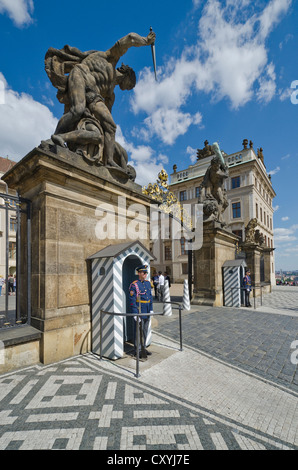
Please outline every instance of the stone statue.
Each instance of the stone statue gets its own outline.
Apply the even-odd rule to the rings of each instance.
[[[114,90],[117,84],[123,90],[132,90],[136,83],[135,72],[128,66],[123,64],[118,69],[116,66],[120,58],[132,47],[139,47],[155,44],[155,33],[151,30],[147,37],[142,37],[135,33],[131,33],[120,39],[109,49],[105,51],[92,51],[83,52],[76,48],[66,45],[61,51],[50,47],[45,56],[45,69],[53,85],[58,89],[57,98],[65,107],[64,112],[51,139],[56,146],[66,147],[84,157],[88,162],[106,166],[127,173],[131,179],[135,179],[135,173],[132,167],[127,166],[127,155],[125,150],[115,142],[116,125],[111,113],[115,98]]]
[[[255,235],[256,227],[258,223],[256,218],[254,218],[250,220],[245,228],[245,243],[255,243]]]
[[[252,218],[248,223],[246,227],[245,228],[245,244],[256,244],[260,246],[264,244],[265,239],[263,234],[261,233],[259,229],[256,229],[258,222],[256,218]]]
[[[209,156],[213,155],[213,152],[214,154],[211,144],[210,146],[208,140],[205,140],[204,144],[204,148],[202,149],[197,149],[197,160],[200,160]]]
[[[226,192],[224,188],[224,180],[229,176],[228,168],[225,163],[217,143],[212,145],[212,153],[216,155],[212,158],[210,166],[207,169],[203,181],[201,185],[200,198],[199,202],[203,204],[204,223],[213,220],[219,222],[222,226],[226,225],[222,215],[225,210],[228,206],[228,202]]]
[[[255,243],[256,243],[261,246],[264,245],[265,240],[264,235],[260,232],[261,231],[257,229],[255,232]]]

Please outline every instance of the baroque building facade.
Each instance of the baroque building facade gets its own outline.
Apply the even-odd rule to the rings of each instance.
[[[256,228],[263,237],[263,247],[274,249],[273,217],[274,211],[272,203],[276,194],[272,186],[271,178],[266,169],[262,148],[254,150],[252,142],[245,139],[242,144],[244,148],[234,153],[228,154],[222,152],[225,162],[229,170],[229,176],[225,182],[225,190],[229,204],[223,215],[226,228],[239,237],[239,245],[245,241],[245,228],[252,219],[256,219]],[[199,202],[202,181],[213,157],[211,148],[206,140],[204,149],[198,150],[196,162],[183,169],[179,169],[174,165],[169,188],[181,204],[193,206]],[[168,271],[173,282],[182,282],[188,278],[188,254],[185,248],[185,239],[174,240],[169,237],[153,247],[153,253],[158,258],[152,270]],[[275,285],[275,275],[274,250],[270,254],[270,284]]]

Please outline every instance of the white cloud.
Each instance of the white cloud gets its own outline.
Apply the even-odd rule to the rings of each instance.
[[[289,219],[289,217],[287,216],[283,217],[280,219],[283,221],[288,221]]]
[[[195,149],[190,146],[188,146],[186,150],[186,152],[190,157],[191,162],[194,163],[197,161],[197,149]]]
[[[166,144],[171,145],[174,143],[177,137],[186,133],[188,129],[191,124],[199,124],[202,118],[199,112],[198,114],[192,116],[190,113],[184,113],[176,109],[171,109],[159,108],[148,117],[144,121],[151,135],[155,134]]]
[[[285,88],[284,90],[280,89],[278,93],[279,93],[279,97],[280,101],[284,101],[288,99],[290,99],[292,92],[293,94],[293,89],[289,88]]]
[[[274,231],[274,236],[275,242],[282,242],[283,244],[297,240],[297,236],[295,234],[298,228],[298,224],[294,224],[289,228],[275,228]]]
[[[260,12],[263,2],[257,2],[253,5],[249,0],[208,0],[205,4],[198,25],[198,42],[191,47],[185,48],[180,58],[168,60],[166,66],[158,68],[158,84],[154,79],[153,73],[145,68],[140,76],[132,98],[132,107],[135,113],[144,112],[149,116],[144,122],[145,128],[143,135],[149,137],[156,135],[167,144],[172,145],[178,136],[184,134],[191,125],[200,123],[202,119],[199,109],[194,116],[184,112],[182,108],[195,92],[209,93],[212,102],[228,98],[232,107],[236,109],[244,105],[255,97],[259,102],[268,103],[276,94],[276,77],[274,64],[268,61],[266,42],[270,33],[290,7],[292,0],[271,0]],[[193,6],[198,6],[201,2],[193,0]]]
[[[290,40],[294,39],[294,35],[290,33],[288,33],[285,37],[285,39],[284,40],[280,42],[279,47],[281,51],[282,49]]]
[[[183,107],[191,93],[191,83],[195,77],[195,63],[188,63],[186,60],[182,59],[173,64],[172,62],[168,64],[168,69],[163,71],[163,78],[157,83],[148,68],[144,69],[134,90],[134,94],[131,102],[133,111],[136,113],[143,111],[149,115],[144,121],[145,127],[137,132],[140,135],[147,140],[156,134],[165,144],[172,145],[180,135],[184,135],[188,130],[191,125],[197,125],[201,123],[202,117],[199,112],[192,115],[183,111]],[[161,69],[158,74],[161,76]]]
[[[280,17],[286,13],[291,6],[292,0],[271,0],[265,8],[259,18],[260,22],[260,26],[259,33],[260,37],[265,39],[280,20]]]
[[[146,146],[142,145],[136,146],[126,140],[123,134],[120,126],[117,126],[116,136],[116,140],[127,152],[129,157],[129,161],[128,163],[134,167],[136,171],[136,183],[142,185],[146,185],[150,182],[155,182],[158,176],[158,174],[164,166],[164,164],[168,163],[168,158],[165,154],[160,154],[156,157],[154,150],[150,146]]]
[[[274,66],[271,62],[267,67],[266,69],[266,73],[263,77],[262,75],[259,80],[260,86],[259,90],[257,92],[257,97],[259,101],[266,103],[270,102],[276,92],[276,75],[274,70]]]
[[[273,170],[269,171],[268,174],[272,176],[273,175],[274,175],[280,171],[280,167],[278,166]]]
[[[31,14],[33,13],[34,7],[33,0],[0,0],[0,13],[7,13],[9,17],[13,20],[16,25],[20,27],[20,26],[31,23],[32,19]]]
[[[0,104],[0,155],[4,156],[8,155],[12,160],[17,161],[23,157],[43,140],[49,139],[53,133],[57,124],[57,120],[46,106],[36,101],[29,95],[24,93],[20,94],[8,88],[5,78],[0,71],[0,80],[5,84],[5,100],[4,104]]]

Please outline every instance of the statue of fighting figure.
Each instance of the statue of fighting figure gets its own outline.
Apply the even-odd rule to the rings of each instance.
[[[220,223],[223,227],[226,225],[223,218],[223,213],[228,206],[228,201],[225,188],[224,187],[224,181],[228,178],[229,174],[228,168],[225,162],[219,147],[217,143],[214,143],[211,148],[214,155],[209,166],[206,171],[200,189],[200,195],[199,202],[203,204],[204,222],[215,221]]]
[[[45,57],[45,69],[53,85],[58,89],[57,96],[58,100],[64,104],[64,112],[51,139],[54,144],[63,147],[67,147],[71,150],[82,155],[89,162],[117,169],[126,173],[134,180],[136,171],[127,163],[128,159],[126,151],[115,140],[116,126],[111,113],[115,98],[114,88],[118,85],[123,90],[132,90],[136,84],[136,75],[132,68],[123,64],[117,68],[117,63],[129,48],[154,45],[156,34],[151,30],[147,37],[143,37],[135,33],[130,33],[117,41],[111,48],[105,51],[92,51],[83,52],[76,48],[67,45],[62,49],[49,48]]]

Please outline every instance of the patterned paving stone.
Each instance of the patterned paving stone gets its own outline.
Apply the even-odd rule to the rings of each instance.
[[[216,414],[208,413],[200,408],[182,400],[178,400],[159,392],[155,388],[149,389],[135,379],[131,379],[104,369],[99,360],[91,354],[62,362],[50,367],[38,366],[0,377],[1,412],[0,417],[0,450],[56,449],[77,450],[81,449],[120,450],[178,450],[182,451],[204,449],[290,449],[294,446],[248,428],[242,427],[238,423],[219,418]]]
[[[158,325],[154,327],[152,348],[154,352],[147,362],[140,364],[141,376],[137,379],[134,374],[135,362],[130,358],[117,361],[101,360],[91,353],[47,366],[38,365],[0,376],[0,450],[27,450],[36,449],[129,451],[172,452],[188,452],[192,450],[239,450],[298,449],[298,379],[297,364],[291,362],[293,351],[291,345],[298,337],[298,289],[287,292],[280,290],[275,293],[274,307],[263,305],[269,312],[247,309],[197,308],[183,314],[183,351],[179,351],[179,334],[177,312],[170,317],[159,317]],[[293,299],[287,303],[286,297],[291,294]]]

